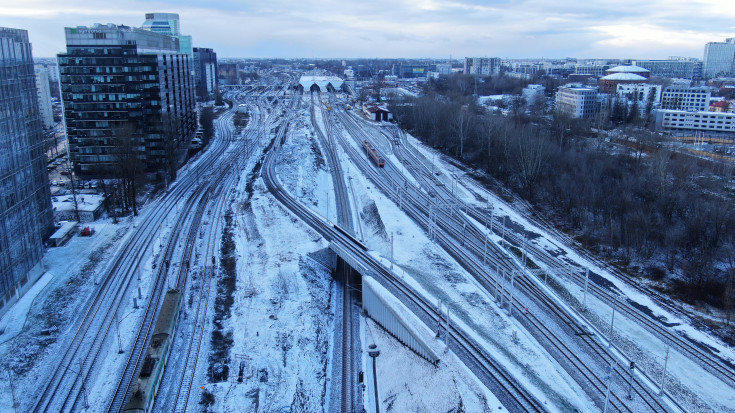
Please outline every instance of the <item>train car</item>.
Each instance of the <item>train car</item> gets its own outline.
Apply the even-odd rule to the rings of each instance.
[[[181,294],[176,288],[167,291],[155,326],[150,344],[144,357],[141,369],[131,395],[125,405],[123,413],[147,413],[151,412],[167,361],[170,349],[178,321],[181,302]]]
[[[378,167],[384,167],[384,160],[379,154],[375,148],[366,140],[363,141],[363,146],[365,150],[368,155]]]

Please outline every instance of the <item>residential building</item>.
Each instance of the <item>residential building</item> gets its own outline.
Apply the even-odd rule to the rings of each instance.
[[[643,60],[633,61],[634,65],[650,70],[650,76],[656,78],[671,78],[694,79],[701,78],[702,74],[702,62],[696,59],[686,58],[670,58],[666,60]]]
[[[705,45],[703,64],[703,77],[708,79],[720,76],[730,76],[734,74],[735,50],[735,38],[729,38],[724,42],[710,42]]]
[[[193,65],[195,81],[195,85],[197,98],[204,100],[208,100],[212,99],[217,88],[217,62],[216,53],[210,48],[203,48],[193,47]]]
[[[695,112],[676,110],[655,110],[656,128],[660,131],[667,131],[675,135],[690,135],[694,133],[699,133],[711,136],[735,136],[735,113],[700,111]]]
[[[528,106],[532,106],[541,102],[545,101],[545,86],[536,84],[530,84],[522,90],[522,96]]]
[[[592,118],[597,114],[599,105],[597,99],[598,89],[595,87],[591,87],[579,84],[568,84],[558,88],[556,95],[555,108],[558,113],[574,118]]]
[[[40,117],[31,47],[26,30],[0,27],[0,114],[0,196],[0,316],[27,291],[43,273],[42,260],[44,249],[43,243],[53,229],[53,220],[43,138],[43,129]]]
[[[708,87],[694,87],[678,84],[680,85],[672,85],[665,88],[662,95],[662,103],[661,108],[668,110],[699,111],[704,111],[708,110],[712,90]]]
[[[472,75],[482,75],[487,76],[500,74],[501,59],[496,57],[488,58],[477,58],[465,57],[464,64],[464,73]]]
[[[657,84],[638,83],[636,84],[618,84],[617,87],[616,93],[619,98],[623,98],[632,102],[636,102],[640,105],[657,105],[661,103],[662,90],[662,86]]]
[[[58,55],[65,118],[69,144],[70,159],[77,174],[88,176],[108,175],[119,160],[120,147],[131,148],[149,171],[161,170],[183,143],[189,143],[197,127],[191,60],[188,54],[179,52],[178,38],[126,26],[96,24],[90,27],[66,28],[67,53]]]
[[[45,129],[50,129],[55,126],[53,112],[53,108],[51,98],[49,79],[49,71],[45,66],[36,65],[34,69],[36,80],[37,96],[38,98],[40,115],[42,124]]]
[[[192,46],[192,38],[188,35],[182,35],[180,31],[179,15],[175,13],[146,13],[145,17],[146,19],[140,29],[151,31],[157,33],[175,37],[179,40],[179,51],[191,55],[193,51]]]

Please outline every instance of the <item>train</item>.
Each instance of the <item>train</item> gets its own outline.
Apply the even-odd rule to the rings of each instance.
[[[182,298],[182,294],[176,289],[170,289],[166,293],[159,315],[154,328],[151,341],[143,360],[139,375],[123,410],[124,413],[148,413],[152,411],[155,399],[165,368],[171,347],[178,320]]]
[[[379,154],[375,148],[365,139],[362,144],[365,150],[368,155],[378,167],[384,167],[384,160]]]

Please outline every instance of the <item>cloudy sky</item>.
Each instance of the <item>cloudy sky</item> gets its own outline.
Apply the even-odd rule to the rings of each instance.
[[[705,43],[735,36],[735,8],[730,0],[372,0],[301,0],[214,0],[107,1],[97,0],[0,0],[0,26],[27,29],[37,58],[53,56],[65,48],[63,28],[96,23],[111,23],[140,26],[146,12],[174,12],[180,15],[182,33],[192,35],[194,46],[211,47],[222,57],[432,57],[495,56],[511,58],[536,57],[625,58],[664,58],[675,55],[702,58]]]

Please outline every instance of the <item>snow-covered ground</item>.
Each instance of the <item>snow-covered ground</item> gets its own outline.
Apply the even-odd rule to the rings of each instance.
[[[621,300],[626,298],[644,308],[649,308],[653,316],[675,325],[670,329],[712,349],[731,362],[735,362],[735,351],[720,340],[696,329],[690,325],[688,320],[663,309],[647,296],[619,279],[607,270],[581,256],[575,252],[572,242],[567,239],[559,239],[558,233],[552,234],[529,220],[501,198],[483,188],[461,170],[446,162],[439,161],[437,167],[441,172],[441,176],[458,178],[462,184],[458,193],[466,203],[479,208],[487,208],[487,203],[478,201],[477,197],[489,199],[496,217],[506,217],[508,227],[516,226],[529,233],[539,234],[528,241],[557,256],[563,265],[574,265],[577,269],[588,268],[605,279],[617,289]],[[735,411],[735,390],[671,347],[667,368],[667,388],[685,407],[695,411]],[[665,359],[667,343],[617,311],[614,319],[615,345],[630,359],[635,361],[639,369],[643,368],[655,380],[660,380]],[[612,307],[588,294],[586,319],[600,331],[607,333],[612,319]],[[576,307],[582,302],[583,289],[556,268],[547,268],[536,259],[535,263],[554,276],[555,280],[561,284],[566,292],[559,294],[560,298]],[[432,151],[410,136],[408,141],[429,159],[433,156]],[[500,245],[501,237],[497,228],[493,239]]]
[[[330,412],[339,410],[330,400],[332,353],[340,334],[335,334],[336,288],[325,260],[327,244],[318,234],[292,215],[271,196],[254,170],[260,167],[252,157],[231,194],[227,207],[233,218],[227,227],[233,234],[237,278],[230,315],[221,319],[222,334],[232,339],[228,351],[229,381],[211,380],[209,354],[213,330],[212,311],[205,332],[205,341],[195,376],[189,411],[235,412],[254,411]],[[393,271],[427,299],[450,307],[452,323],[463,327],[551,411],[596,411],[596,407],[580,387],[531,335],[490,297],[463,268],[431,240],[399,207],[374,187],[338,144],[342,170],[349,174],[348,189],[361,222],[363,243],[389,267],[393,240]],[[48,250],[43,260],[47,272],[30,292],[0,320],[0,349],[2,371],[13,371],[14,394],[24,407],[30,405],[65,339],[75,327],[72,322],[94,290],[94,280],[126,235],[131,221],[114,224],[106,219],[93,223],[96,233],[91,237],[74,237],[64,246]],[[381,412],[479,412],[502,411],[506,409],[453,353],[443,354],[439,366],[433,366],[396,341],[373,321],[360,316],[361,344],[377,344],[381,352],[377,364]],[[279,156],[278,177],[289,192],[318,214],[336,220],[332,182],[317,135],[312,128],[306,96],[291,126]],[[490,197],[495,213],[532,232],[544,235],[531,241],[548,250],[563,250],[566,260],[588,267],[613,283],[625,295],[679,326],[674,328],[735,359],[732,349],[695,329],[584,258],[515,211],[513,207],[468,180],[461,172],[436,156],[436,167],[448,186],[454,177],[460,178],[459,192],[468,203],[485,208],[474,196]],[[717,411],[733,411],[735,392],[672,349],[668,365],[671,386],[682,383]],[[616,345],[634,355],[641,368],[661,369],[665,344],[618,313],[615,319]],[[88,382],[92,411],[100,411],[116,374],[107,374]],[[602,330],[613,310],[588,294],[588,320]],[[365,394],[372,391],[372,363],[364,347],[361,360],[354,361],[365,374]],[[121,314],[120,332],[123,343],[129,343],[136,326],[136,316]],[[112,369],[120,364],[116,340],[110,340],[103,365]],[[12,411],[9,381],[3,376],[4,390],[0,395],[0,411]],[[580,288],[561,275],[555,278],[578,301]],[[409,137],[428,160],[433,158],[431,151]],[[144,273],[139,285],[145,291],[151,276]],[[341,133],[358,149],[359,145],[338,126],[334,133]],[[324,119],[319,115],[317,124],[324,127]],[[433,331],[436,326],[416,326]],[[392,163],[399,161],[386,151]]]

